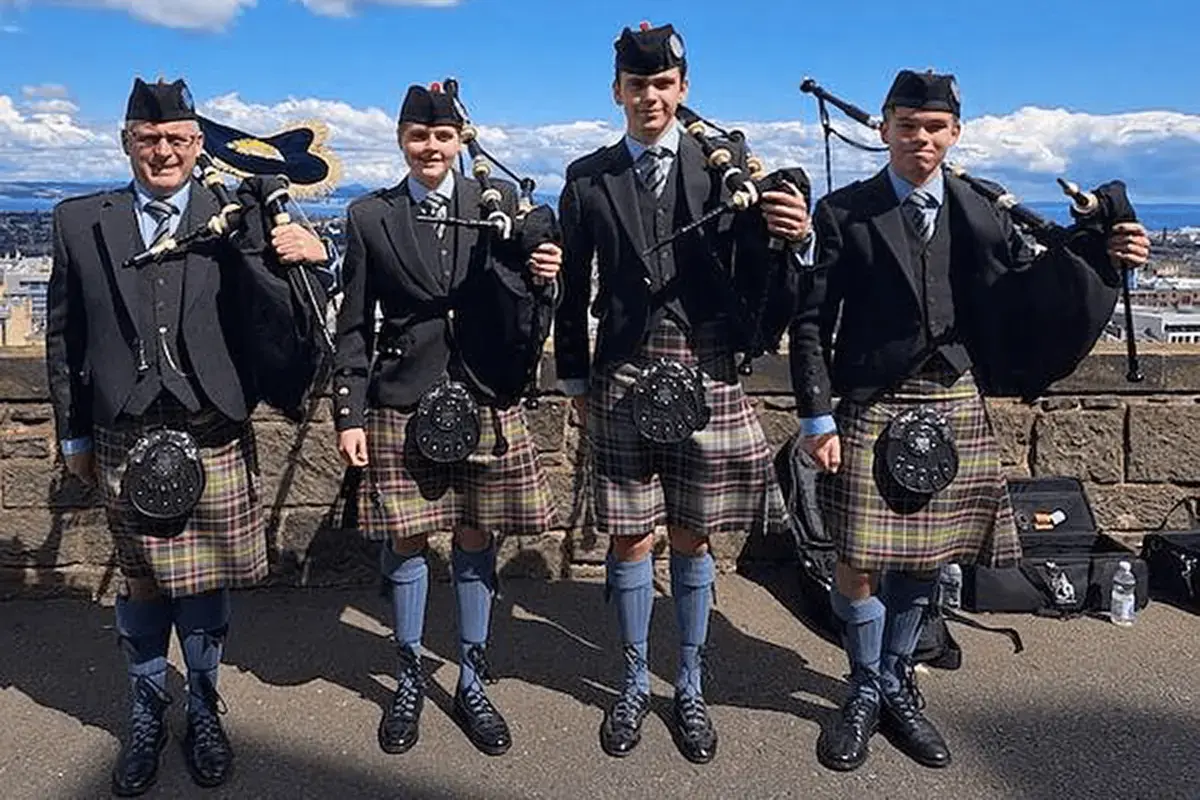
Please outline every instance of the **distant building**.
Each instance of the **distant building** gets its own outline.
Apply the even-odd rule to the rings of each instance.
[[[12,258],[0,258],[0,301],[10,310],[19,306],[22,310],[17,315],[28,315],[30,329],[28,333],[35,339],[40,338],[44,333],[46,321],[48,287],[52,262],[49,257],[28,258],[18,254]],[[15,346],[16,342],[8,341],[5,346]]]
[[[1154,308],[1132,305],[1133,328],[1136,339],[1165,342],[1188,343],[1200,343],[1200,308],[1193,310],[1168,310],[1161,308]],[[1123,340],[1125,335],[1125,305],[1119,301],[1113,314],[1107,333],[1116,339]]]

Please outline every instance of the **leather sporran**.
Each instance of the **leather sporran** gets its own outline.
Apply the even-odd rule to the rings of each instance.
[[[959,457],[952,428],[945,417],[929,406],[921,406],[903,411],[889,422],[883,434],[885,444],[884,457],[888,473],[897,484],[914,494],[930,495],[945,489],[956,477],[959,466]]]
[[[480,439],[481,425],[479,407],[465,385],[457,381],[447,380],[434,385],[423,394],[413,419],[412,433],[419,451],[423,456],[437,463],[453,463],[466,459],[477,447]]]
[[[146,535],[158,538],[174,538],[182,533],[193,510],[204,492],[206,477],[197,441],[187,432],[161,427],[140,437],[129,452],[123,480],[123,489],[134,510],[141,518]]]
[[[694,433],[706,427],[711,416],[711,411],[706,402],[702,376],[698,370],[673,360],[659,358],[641,372],[631,391],[632,420],[640,436],[651,442],[672,445],[681,443]]]

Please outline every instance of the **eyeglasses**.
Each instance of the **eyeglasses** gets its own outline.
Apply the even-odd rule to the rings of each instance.
[[[135,147],[139,149],[148,150],[156,149],[161,141],[165,140],[170,148],[174,151],[179,152],[186,150],[198,140],[198,135],[170,134],[166,135],[152,134],[139,134],[130,136]]]

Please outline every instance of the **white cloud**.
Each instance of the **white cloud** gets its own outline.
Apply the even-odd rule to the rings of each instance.
[[[256,7],[258,0],[0,0],[0,9],[6,5],[26,6],[35,2],[66,6],[97,8],[125,12],[137,19],[151,24],[174,28],[201,30],[217,32],[222,30],[244,10]],[[314,14],[329,16],[351,16],[359,7],[370,5],[445,7],[457,5],[460,0],[298,0]],[[18,33],[22,30],[14,25],[5,25],[0,28],[2,33]]]
[[[457,5],[459,0],[299,0],[304,6],[314,13],[329,16],[350,16],[358,7],[372,4],[377,5],[404,6],[445,7]]]
[[[22,95],[27,98],[65,99],[69,97],[69,92],[67,88],[60,84],[39,84],[41,85],[22,86]]]
[[[1025,200],[1061,200],[1054,177],[1063,176],[1089,187],[1118,177],[1126,182],[1135,201],[1200,202],[1200,116],[1161,111],[1106,115],[1096,115],[1053,109],[1023,108],[1011,114],[969,119],[952,159],[977,175],[1001,182]],[[0,180],[76,177],[120,179],[128,168],[115,137],[116,121],[97,129],[78,122],[78,110],[62,87],[36,87],[20,102],[0,94]],[[344,163],[343,183],[376,187],[394,184],[406,171],[395,142],[395,109],[355,107],[341,101],[311,98],[289,98],[273,104],[250,104],[234,92],[201,102],[200,111],[208,117],[265,136],[291,123],[315,119],[323,121],[330,131],[329,146]],[[582,120],[535,126],[480,126],[480,140],[484,147],[517,172],[534,178],[540,191],[557,193],[569,161],[619,139],[622,131],[610,120]],[[823,136],[818,125],[795,121],[716,121],[743,129],[750,146],[770,168],[800,165],[810,174],[817,196],[825,191]],[[835,187],[870,175],[882,166],[886,156],[852,148],[834,139],[831,152]],[[867,144],[879,145],[876,133],[837,118],[838,129]]]
[[[167,27],[216,31],[221,30],[245,8],[253,8],[258,0],[0,0],[0,6],[10,3],[16,5],[27,5],[37,2],[68,6],[106,9],[126,12],[135,18],[148,23]]]

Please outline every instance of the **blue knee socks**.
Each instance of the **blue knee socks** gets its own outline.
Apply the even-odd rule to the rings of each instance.
[[[618,619],[625,658],[624,691],[634,690],[648,695],[650,691],[647,656],[648,652],[648,640],[653,604],[653,569],[651,559],[649,555],[638,561],[617,561],[610,552],[607,563],[607,579],[609,591],[616,601]]]
[[[480,677],[477,673],[470,653],[473,648],[486,646],[490,622],[491,607],[495,592],[495,572],[496,546],[494,539],[485,550],[477,551],[466,551],[455,545],[452,552],[452,570],[457,604],[460,645],[460,660],[459,689],[464,691],[477,683]]]
[[[921,620],[930,603],[937,582],[932,579],[919,579],[906,573],[890,572],[883,577],[880,598],[886,608],[886,627],[883,635],[880,674],[883,690],[890,695],[900,691],[900,664],[910,659],[918,643]]]
[[[419,659],[421,648],[429,582],[428,577],[428,565],[424,551],[405,556],[397,555],[388,541],[381,545],[380,566],[381,574],[390,587],[390,595],[392,606],[394,637],[399,648],[411,650],[412,654]],[[397,676],[400,680],[409,664],[407,659],[401,658],[397,668]]]
[[[217,676],[230,616],[230,595],[227,588],[194,596],[182,597],[173,601],[175,623],[188,673],[188,713],[212,709],[217,683]]]
[[[841,594],[835,587],[831,592],[831,605],[835,614],[844,624],[843,643],[850,663],[852,691],[878,700],[878,688],[886,609],[883,603],[875,596],[853,601]]]
[[[677,695],[698,696],[702,695],[701,678],[701,652],[706,641],[714,575],[714,562],[710,553],[706,552],[698,556],[685,555],[672,550],[670,557],[671,590],[675,606],[681,649],[675,688]]]
[[[135,715],[145,710],[144,695],[136,689],[140,679],[148,679],[164,697],[166,689],[167,657],[173,612],[171,601],[164,597],[147,600],[137,600],[118,595],[115,606],[116,627],[127,661],[131,687],[133,710]]]

